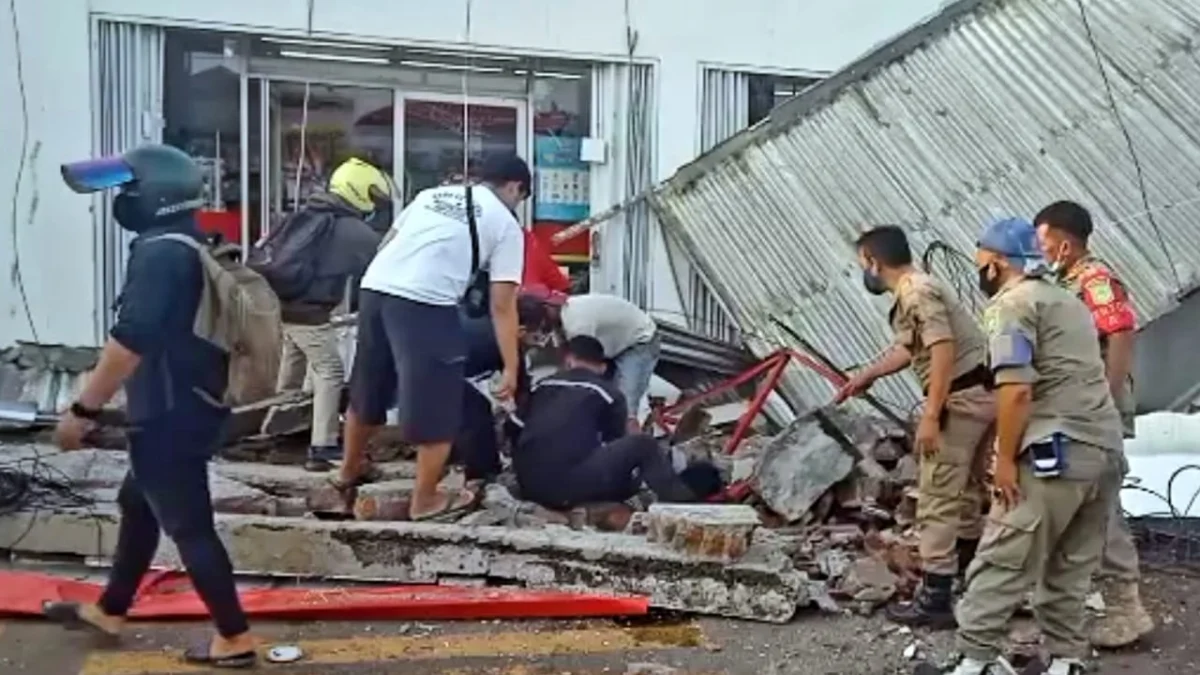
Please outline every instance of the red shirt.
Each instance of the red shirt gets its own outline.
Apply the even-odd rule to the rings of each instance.
[[[566,293],[570,291],[571,282],[531,230],[527,229],[524,232],[524,267],[522,285],[526,287],[539,285],[555,291]]]
[[[1136,315],[1127,291],[1106,264],[1090,256],[1077,262],[1068,272],[1064,281],[1080,298],[1090,310],[1100,337],[1104,338],[1112,334],[1136,329]]]

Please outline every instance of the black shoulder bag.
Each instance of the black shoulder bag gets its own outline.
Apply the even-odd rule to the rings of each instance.
[[[478,231],[473,198],[473,187],[468,184],[465,189],[465,204],[471,244],[471,267],[467,291],[464,296],[462,303],[467,315],[472,318],[478,318],[488,315],[490,308],[489,275],[480,271],[480,248]]]

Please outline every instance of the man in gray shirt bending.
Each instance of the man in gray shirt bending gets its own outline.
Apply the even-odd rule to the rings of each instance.
[[[622,298],[604,294],[589,294],[570,296],[532,285],[522,291],[526,302],[541,302],[546,308],[548,329],[560,333],[565,341],[578,336],[594,337],[603,346],[605,357],[615,364],[615,383],[628,402],[630,429],[638,429],[638,412],[645,397],[660,354],[660,340],[654,318],[632,303]]]

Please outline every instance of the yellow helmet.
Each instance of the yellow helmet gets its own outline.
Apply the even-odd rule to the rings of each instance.
[[[329,191],[343,199],[354,208],[364,213],[370,213],[376,210],[380,202],[389,199],[391,191],[389,180],[378,168],[358,158],[351,158],[339,166],[333,173],[329,182]]]

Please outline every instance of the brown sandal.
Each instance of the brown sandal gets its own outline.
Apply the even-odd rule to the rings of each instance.
[[[344,481],[335,476],[328,478],[328,483],[341,497],[347,512],[352,512],[357,495],[357,489],[366,484],[378,482],[383,478],[382,472],[375,465],[370,465],[351,481]]]

